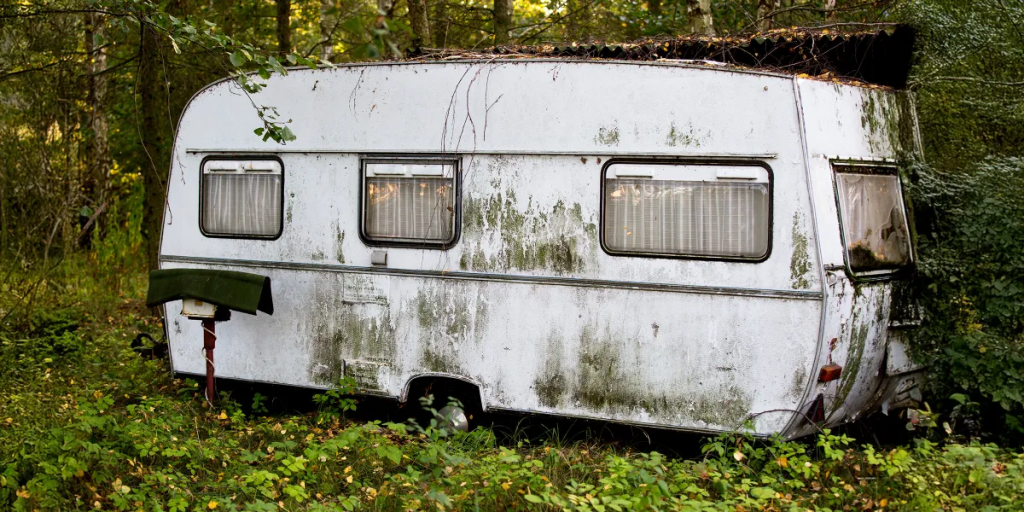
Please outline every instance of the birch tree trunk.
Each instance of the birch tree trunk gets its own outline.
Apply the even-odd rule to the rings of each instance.
[[[826,0],[825,5],[826,10],[827,8],[826,19],[830,21],[835,21],[837,18],[837,0]]]
[[[337,12],[335,0],[321,0],[320,5],[320,58],[324,61],[330,61],[334,53],[334,49],[332,40],[333,34],[337,24]]]
[[[411,27],[413,35],[412,38],[412,46],[416,48],[423,46],[425,44],[430,44],[430,27],[427,15],[427,7],[426,0],[407,0]]]
[[[276,0],[277,16],[277,26],[278,52],[283,55],[291,52],[291,45],[290,38],[291,34],[290,25],[291,0]]]
[[[90,109],[91,142],[87,150],[90,176],[88,181],[93,187],[89,198],[93,203],[93,208],[96,212],[106,203],[111,160],[108,135],[109,131],[107,112],[107,78],[104,72],[107,66],[107,52],[105,46],[105,20],[101,13],[87,13],[90,28],[86,47],[89,54],[88,98]],[[88,233],[83,233],[81,240],[87,243],[91,238]],[[98,229],[98,224],[94,221],[92,230]]]
[[[495,45],[501,45],[508,44],[509,40],[509,32],[512,26],[513,6],[512,0],[494,0],[493,4],[494,16],[494,41]]]
[[[711,6],[711,0],[687,0],[688,19],[691,33],[709,36],[715,36],[713,25]]]

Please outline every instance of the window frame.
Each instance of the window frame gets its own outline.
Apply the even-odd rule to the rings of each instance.
[[[605,253],[612,256],[654,258],[684,260],[694,260],[751,263],[762,263],[771,257],[774,245],[774,171],[766,162],[759,160],[718,159],[710,158],[674,158],[670,159],[650,158],[611,158],[600,168],[600,203],[598,228],[600,246]],[[768,174],[768,194],[767,247],[764,255],[757,258],[752,258],[725,256],[713,256],[685,254],[660,253],[636,251],[623,251],[612,249],[607,245],[605,238],[606,204],[606,193],[608,168],[618,164],[715,166],[750,167],[762,167]]]
[[[438,155],[434,156],[378,155],[360,157],[358,178],[359,200],[359,238],[368,247],[390,247],[447,250],[455,246],[461,238],[462,210],[462,171],[461,158],[454,156]],[[367,164],[376,164],[379,163],[427,164],[440,165],[453,165],[452,187],[454,215],[452,229],[451,240],[441,241],[379,238],[374,238],[367,234],[366,230],[367,212]]]
[[[842,245],[845,271],[850,278],[861,281],[884,280],[908,273],[916,266],[916,258],[913,227],[912,219],[903,187],[902,178],[898,167],[890,162],[880,161],[862,161],[830,160],[833,189],[840,234],[840,241]],[[860,271],[853,270],[850,262],[849,247],[845,225],[842,201],[839,190],[839,174],[879,175],[895,177],[899,199],[907,229],[908,243],[908,259],[906,263],[895,268]]]
[[[282,235],[284,230],[284,223],[286,176],[286,168],[281,158],[275,155],[251,155],[240,154],[236,155],[209,155],[203,158],[199,167],[199,215],[197,221],[201,233],[204,237],[211,238],[258,240],[271,241],[279,239]],[[205,202],[204,198],[205,188],[205,170],[208,161],[274,161],[281,167],[281,173],[280,208],[278,213],[279,227],[276,234],[270,235],[224,234],[207,232],[203,224],[205,209]]]

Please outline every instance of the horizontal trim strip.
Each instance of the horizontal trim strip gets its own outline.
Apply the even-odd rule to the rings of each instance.
[[[675,151],[609,151],[605,150],[589,151],[549,151],[517,150],[479,150],[468,152],[446,152],[434,150],[387,149],[381,150],[322,148],[299,149],[283,148],[186,148],[185,152],[189,154],[216,154],[235,155],[258,154],[336,154],[398,156],[413,156],[450,157],[484,155],[533,156],[565,156],[578,157],[601,156],[656,157],[744,159],[756,160],[777,159],[778,153],[739,154],[727,153],[687,153]]]
[[[159,258],[161,263],[180,263],[279,269],[305,271],[319,271],[393,275],[411,277],[430,277],[448,279],[482,281],[498,281],[525,284],[547,284],[561,286],[638,290],[715,295],[804,300],[823,300],[823,294],[819,291],[756,289],[732,287],[716,287],[660,283],[651,283],[572,278],[499,274],[488,274],[465,272],[445,272],[429,270],[398,269],[330,264],[285,262],[163,255]]]

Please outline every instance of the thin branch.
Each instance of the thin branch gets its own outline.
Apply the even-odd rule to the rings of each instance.
[[[0,81],[20,75],[44,70],[56,66],[67,63],[72,61],[72,59],[66,59],[60,60],[39,67],[26,69],[0,74]]]
[[[82,13],[95,13],[106,14],[114,16],[126,16],[122,13],[116,13],[100,9],[69,9],[65,10],[42,10],[27,12],[12,14],[0,14],[0,19],[12,19],[27,18],[51,15],[73,14]]]
[[[912,85],[919,85],[931,82],[960,82],[977,83],[987,85],[1013,87],[1024,87],[1024,81],[1013,82],[1011,81],[1002,81],[990,80],[972,77],[938,76],[933,77],[929,77],[925,80],[912,80],[908,83]]]

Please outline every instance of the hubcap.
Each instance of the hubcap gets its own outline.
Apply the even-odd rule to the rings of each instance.
[[[469,420],[464,410],[460,407],[448,405],[441,409],[438,413],[441,419],[443,426],[468,433],[469,427]]]

